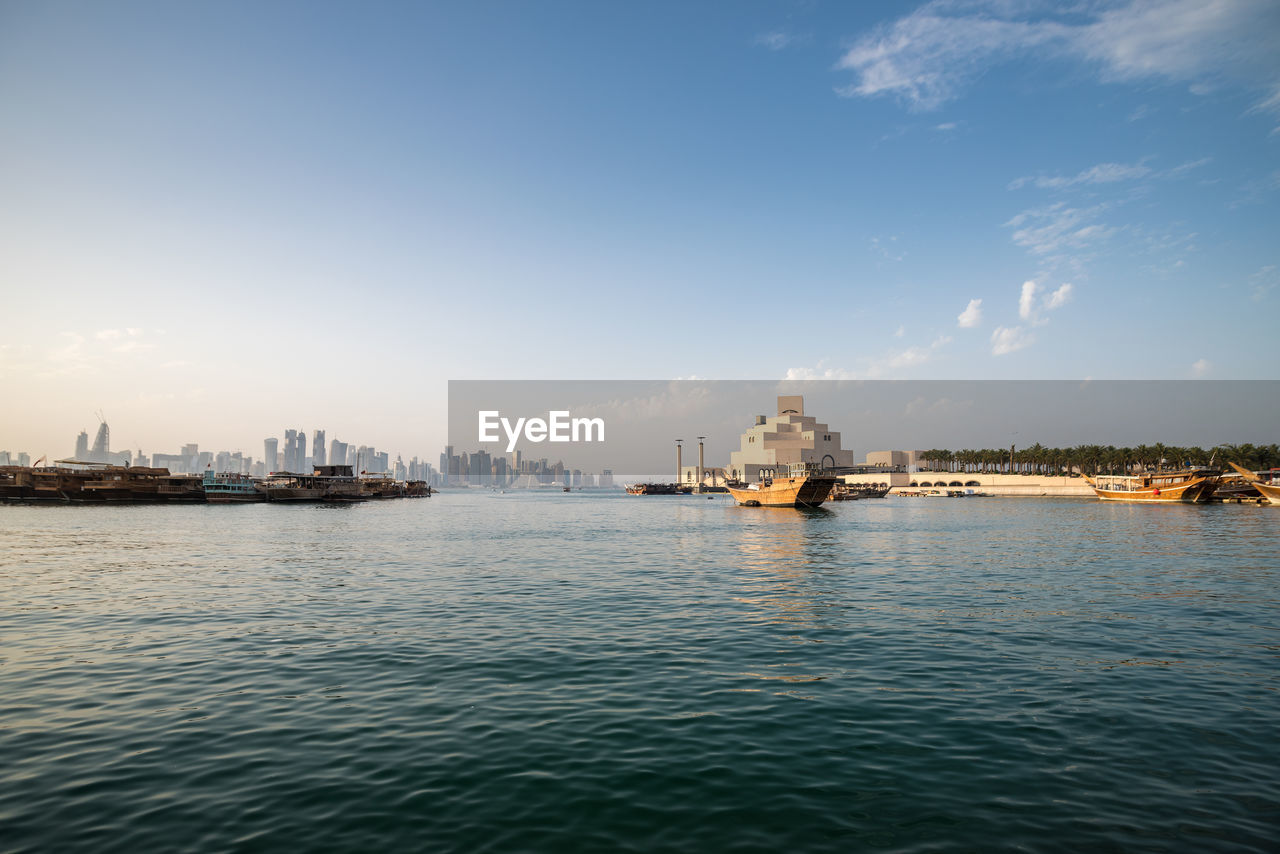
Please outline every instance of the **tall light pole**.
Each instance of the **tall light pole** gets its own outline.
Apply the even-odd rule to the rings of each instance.
[[[678,488],[681,482],[682,468],[682,445],[683,439],[676,439],[676,484]]]
[[[704,475],[704,442],[705,436],[698,436],[698,460],[696,480],[697,480],[697,492],[701,493]]]

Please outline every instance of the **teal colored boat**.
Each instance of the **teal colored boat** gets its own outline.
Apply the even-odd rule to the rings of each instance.
[[[206,470],[202,482],[206,499],[210,503],[244,503],[265,501],[267,496],[258,486],[258,481],[247,475],[231,473],[216,473],[211,470]]]

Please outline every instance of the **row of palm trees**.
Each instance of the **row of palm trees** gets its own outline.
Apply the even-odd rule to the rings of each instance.
[[[1264,470],[1280,466],[1280,448],[1277,444],[1261,445],[1219,445],[1208,449],[1157,444],[1132,447],[1082,445],[1070,448],[1048,448],[1037,443],[1027,448],[964,450],[931,449],[923,453],[922,464],[932,471],[988,473],[1013,473],[1049,475],[1077,472],[1088,474],[1119,474],[1135,470],[1170,469],[1210,465],[1227,469],[1230,461],[1252,470]]]

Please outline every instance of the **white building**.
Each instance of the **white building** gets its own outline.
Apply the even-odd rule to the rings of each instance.
[[[778,396],[778,415],[770,417],[757,416],[755,425],[742,434],[740,449],[731,453],[726,473],[729,477],[748,482],[759,480],[761,470],[784,472],[792,463],[813,463],[827,468],[853,466],[853,451],[842,449],[840,433],[831,430],[828,425],[804,414],[803,396]]]
[[[866,464],[875,466],[892,467],[902,467],[911,471],[918,470],[923,464],[926,452],[922,450],[891,450],[869,452],[866,456]]]

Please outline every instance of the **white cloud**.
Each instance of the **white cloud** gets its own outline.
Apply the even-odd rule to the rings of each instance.
[[[886,27],[882,27],[861,39],[840,58],[836,68],[855,72],[855,82],[837,91],[847,97],[893,94],[903,98],[915,109],[934,109],[949,100],[987,65],[1001,58],[1008,58],[1059,37],[1056,24],[1045,27],[1024,22],[997,20],[986,16],[960,17],[939,15],[945,4],[931,3]]]
[[[1280,283],[1280,273],[1275,265],[1268,265],[1261,268],[1255,273],[1249,277],[1249,282],[1252,286],[1252,298],[1256,301],[1263,301]]]
[[[1018,304],[1020,319],[1031,323],[1032,327],[1048,324],[1048,320],[1040,318],[1040,312],[1057,309],[1069,301],[1074,287],[1069,283],[1065,283],[1043,297],[1044,289],[1035,281],[1029,280],[1022,283]]]
[[[1153,170],[1142,164],[1101,163],[1084,170],[1071,177],[1047,177],[1043,176],[1018,178],[1009,185],[1010,189],[1017,189],[1030,184],[1041,189],[1061,189],[1078,185],[1091,185],[1111,183],[1129,180],[1135,180],[1151,175]]]
[[[931,110],[952,99],[994,64],[1029,56],[1048,59],[1069,58],[1087,63],[1103,81],[1158,79],[1186,83],[1201,92],[1230,82],[1263,92],[1256,108],[1280,113],[1280,52],[1273,47],[1280,41],[1280,16],[1276,16],[1274,0],[1133,0],[1109,6],[1052,3],[1044,0],[1011,3],[1004,0],[933,0],[904,17],[865,34],[841,56],[836,68],[853,72],[854,82],[836,91],[846,97],[897,96],[914,109]]]
[[[1183,163],[1164,171],[1156,171],[1142,162],[1127,164],[1110,162],[1097,164],[1069,177],[1057,176],[1026,176],[1015,179],[1008,186],[1012,191],[1029,185],[1039,189],[1060,190],[1083,185],[1097,185],[1139,180],[1145,178],[1180,178],[1188,172],[1212,162],[1211,156]]]
[[[894,333],[894,337],[899,338],[904,337],[905,333],[905,325],[900,325]]]
[[[901,251],[894,245],[897,240],[897,236],[889,236],[886,241],[878,237],[872,237],[870,241],[871,247],[879,256],[886,260],[897,262],[903,261],[906,253]]]
[[[1207,375],[1211,369],[1211,364],[1208,360],[1201,358],[1192,364],[1191,369],[1192,376],[1199,378]]]
[[[940,336],[927,347],[915,346],[889,356],[883,361],[884,366],[891,368],[911,367],[929,361],[937,350],[951,342],[951,338],[947,336]]]
[[[971,299],[965,309],[957,318],[958,326],[962,328],[973,328],[980,324],[982,317],[981,307],[982,303],[982,299]]]
[[[1210,157],[1205,157],[1192,161],[1185,162],[1169,170],[1168,173],[1171,176],[1179,176],[1189,171],[1208,164],[1214,159]]]
[[[928,347],[917,345],[901,350],[894,350],[878,357],[861,360],[866,367],[857,370],[829,367],[825,358],[812,367],[789,368],[784,376],[784,380],[858,380],[890,378],[886,375],[897,369],[910,368],[928,362],[937,351],[953,340],[944,334],[932,341]]]
[[[1071,249],[1085,248],[1090,243],[1106,239],[1116,232],[1115,228],[1091,222],[1107,209],[1107,205],[1102,204],[1089,208],[1071,208],[1060,202],[1046,207],[1025,210],[1012,218],[1004,224],[1015,229],[1012,238],[1015,243],[1027,249],[1034,254],[1045,255]]]
[[[819,380],[847,380],[862,379],[866,377],[856,372],[843,369],[826,367],[826,360],[821,360],[813,367],[789,368],[783,379],[790,381]]]
[[[1024,320],[1029,320],[1033,317],[1035,295],[1038,289],[1038,284],[1034,281],[1024,281],[1021,287],[1019,302],[1019,316]]]
[[[956,122],[948,122],[944,123],[941,123],[935,126],[934,130],[945,132],[955,130],[958,126]]]
[[[1064,283],[1050,294],[1045,304],[1046,309],[1052,310],[1060,307],[1069,301],[1074,287],[1069,283]]]
[[[929,349],[918,346],[914,346],[895,354],[887,359],[886,366],[893,368],[909,367],[927,362],[931,355]]]
[[[1021,326],[1013,327],[998,327],[991,335],[992,355],[998,356],[1008,354],[1030,345],[1034,341],[1034,337],[1023,330]]]

